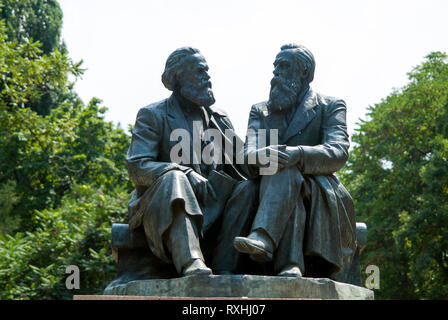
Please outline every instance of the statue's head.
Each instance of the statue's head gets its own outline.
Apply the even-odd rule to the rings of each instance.
[[[199,51],[200,50],[190,47],[182,47],[171,53],[166,62],[165,69],[162,75],[162,82],[167,89],[177,92],[186,99],[199,106],[203,106],[207,107],[211,105],[215,102],[214,96],[211,87],[210,77],[208,74],[208,66],[205,59]]]
[[[315,61],[313,55],[308,49],[301,45],[293,44],[282,45],[280,53],[279,51],[274,62],[274,76],[271,82],[271,87],[268,106],[271,111],[278,111],[285,110],[293,106],[302,92],[307,88],[309,84],[314,79]]]

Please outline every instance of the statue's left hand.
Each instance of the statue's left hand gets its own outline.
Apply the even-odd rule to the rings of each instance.
[[[213,199],[217,200],[216,194],[208,180],[199,174],[194,171],[190,171],[187,175],[189,181],[197,196],[199,201],[203,203],[207,196],[208,195],[210,195]]]
[[[286,164],[284,164],[284,167],[289,167],[296,166],[300,159],[301,155],[301,151],[300,147],[296,146],[287,146],[284,151],[284,153],[288,154],[289,156],[288,160]]]

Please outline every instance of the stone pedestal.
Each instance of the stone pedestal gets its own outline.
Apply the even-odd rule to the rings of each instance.
[[[138,230],[130,231],[128,224],[112,224],[112,245],[113,253],[118,263],[117,268],[117,277],[106,288],[103,296],[86,296],[85,299],[132,299],[136,298],[153,300],[164,299],[208,299],[213,298],[230,299],[342,299],[353,299],[362,300],[374,298],[373,291],[361,287],[361,280],[359,254],[365,245],[366,241],[366,225],[362,223],[357,223],[357,241],[358,247],[350,267],[340,273],[335,281],[324,278],[298,278],[271,276],[247,275],[223,275],[179,277],[173,265],[168,265],[163,263],[153,255],[148,246],[143,232]],[[76,299],[83,299],[81,295]]]
[[[241,298],[284,298],[307,299],[328,299],[359,300],[374,299],[373,291],[357,286],[321,278],[299,278],[246,275],[214,275],[210,276],[192,276],[168,279],[160,279],[131,281],[123,284],[110,284],[104,291],[104,295],[129,296],[168,297],[188,297],[192,298],[203,297],[219,297],[226,298],[230,297]]]

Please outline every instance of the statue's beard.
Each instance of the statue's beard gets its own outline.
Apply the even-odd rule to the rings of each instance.
[[[199,106],[209,107],[215,103],[215,99],[213,93],[211,89],[211,84],[209,81],[205,81],[198,84],[187,83],[182,86],[180,90],[180,94],[186,99],[190,101]]]
[[[297,101],[298,95],[301,88],[301,84],[296,81],[288,81],[281,77],[275,76],[271,81],[271,86],[268,104],[267,105],[271,112],[277,112],[287,110],[291,108]]]

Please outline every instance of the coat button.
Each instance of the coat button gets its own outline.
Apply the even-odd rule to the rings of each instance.
[[[298,133],[298,134],[302,134],[302,130],[301,129]]]

